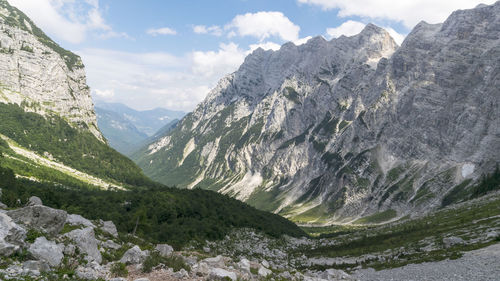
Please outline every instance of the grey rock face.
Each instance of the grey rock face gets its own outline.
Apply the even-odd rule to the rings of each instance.
[[[7,103],[15,103],[23,106],[26,111],[33,111],[44,115],[54,113],[68,119],[72,125],[82,128],[88,128],[99,140],[104,140],[97,127],[97,123],[89,88],[86,84],[85,70],[80,57],[59,47],[56,43],[42,33],[35,24],[20,11],[10,6],[7,1],[1,1],[0,6],[0,27],[3,31],[0,35],[1,46],[0,59],[0,73],[1,89],[0,102]]]
[[[102,260],[101,252],[99,252],[97,239],[95,237],[94,230],[90,227],[86,227],[88,228],[74,230],[64,235],[71,239],[82,252],[86,254],[89,259],[94,261],[100,264]]]
[[[75,226],[82,225],[86,227],[90,227],[95,228],[95,225],[89,220],[85,218],[80,215],[74,214],[70,214],[67,216],[66,223]]]
[[[115,225],[112,221],[105,221],[104,220],[103,225],[101,228],[104,232],[108,233],[115,237],[118,237],[118,234],[117,229]]]
[[[109,249],[119,249],[121,246],[118,244],[111,240],[107,240],[103,242],[101,243],[100,243],[102,247]]]
[[[159,252],[161,256],[166,257],[170,256],[172,253],[174,249],[169,245],[167,244],[158,244],[155,248],[155,250]]]
[[[143,251],[137,246],[135,246],[125,252],[123,256],[120,260],[121,263],[130,264],[139,264],[143,262],[147,257],[150,253],[147,251]]]
[[[236,273],[219,268],[213,268],[210,273],[209,278],[209,280],[227,280],[227,278],[234,281],[237,280],[237,276]]]
[[[36,260],[31,260],[23,263],[22,268],[23,266],[23,270],[34,271],[42,272],[46,272],[50,270],[50,268],[49,264],[43,261],[38,261],[40,260],[34,261]]]
[[[24,245],[24,241],[26,237],[26,231],[15,223],[9,216],[3,213],[0,213],[0,256],[9,256],[15,252],[19,250],[20,246]]]
[[[459,245],[464,243],[464,240],[462,238],[454,236],[449,237],[443,238],[443,242],[446,248],[447,248],[451,247],[455,245]]]
[[[50,235],[55,235],[59,233],[63,227],[67,217],[67,213],[63,210],[53,209],[49,207],[38,205],[34,206],[30,206],[15,210],[6,212],[8,216],[9,216],[17,223],[25,225],[28,227],[37,229],[46,233]]]
[[[31,244],[28,250],[36,259],[41,260],[47,262],[50,266],[56,267],[60,265],[63,258],[64,245],[60,244],[56,244],[56,243],[52,241],[48,241],[45,237],[38,237],[33,244]]]
[[[399,48],[385,31],[370,24],[358,35],[326,41],[320,37],[311,39],[303,45],[284,44],[279,51],[257,50],[247,57],[238,71],[222,79],[197,108],[183,119],[175,129],[146,148],[136,160],[146,173],[167,184],[189,188],[200,187],[211,188],[245,201],[257,207],[279,213],[290,218],[312,217],[314,223],[346,222],[387,210],[395,210],[395,218],[412,213],[422,213],[436,208],[450,189],[466,180],[476,181],[481,174],[491,172],[500,160],[500,133],[499,58],[500,2],[492,5],[454,12],[443,24],[418,24]],[[191,177],[179,178],[178,173],[188,171]]]

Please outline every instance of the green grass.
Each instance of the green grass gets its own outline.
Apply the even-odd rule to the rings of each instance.
[[[376,213],[372,215],[361,218],[353,222],[353,224],[364,224],[377,223],[381,223],[387,221],[396,217],[398,213],[394,210],[390,209],[382,212]]]

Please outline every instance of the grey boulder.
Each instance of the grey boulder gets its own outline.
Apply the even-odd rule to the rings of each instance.
[[[42,200],[38,197],[34,196],[31,196],[28,200],[27,204],[25,205],[30,206],[43,205]]]
[[[171,255],[173,251],[173,247],[167,244],[158,244],[155,248],[155,250],[159,252],[161,256],[166,257]]]
[[[98,248],[98,242],[95,236],[93,228],[87,227],[88,228],[74,230],[64,235],[75,242],[76,246],[92,260],[100,264],[102,260],[101,254]]]
[[[112,221],[105,221],[104,220],[103,225],[101,228],[103,231],[113,236],[114,237],[118,237],[118,234],[117,229],[115,225]]]
[[[0,256],[9,256],[15,252],[19,250],[20,246],[24,245],[24,241],[26,237],[26,232],[23,228],[19,226],[6,214],[0,212]]]
[[[455,245],[459,245],[464,244],[464,240],[462,238],[454,236],[450,236],[452,237],[447,237],[443,238],[443,242],[446,249],[447,248],[451,247]]]
[[[33,244],[31,244],[28,250],[36,259],[46,262],[53,267],[56,267],[60,265],[62,260],[64,256],[63,255],[64,245],[60,244],[56,244],[56,243],[52,241],[48,241],[44,236],[37,238]]]
[[[45,272],[50,270],[50,268],[49,264],[44,261],[32,260],[28,260],[30,261],[27,261],[22,264],[23,270],[32,271]]]
[[[80,215],[74,214],[70,214],[67,216],[66,223],[75,226],[82,225],[85,227],[90,227],[95,228],[95,225],[89,220],[85,218]]]
[[[120,260],[121,263],[130,264],[139,264],[143,262],[147,257],[149,255],[149,251],[145,250],[146,251],[142,251],[137,245],[126,251]]]
[[[220,268],[213,268],[210,273],[209,278],[211,280],[227,280],[229,277],[229,279],[234,281],[237,280],[237,276],[236,273]]]
[[[63,210],[59,210],[44,206],[40,205],[30,206],[15,210],[9,211],[7,213],[16,223],[25,225],[31,228],[37,229],[50,235],[55,235],[59,233],[63,227],[67,217],[67,213]]]

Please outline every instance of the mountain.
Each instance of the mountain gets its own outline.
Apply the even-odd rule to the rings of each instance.
[[[148,136],[151,136],[168,123],[176,119],[180,119],[186,115],[186,112],[170,110],[162,108],[156,108],[151,110],[137,111],[123,104],[117,103],[110,103],[98,102],[96,105],[96,111],[98,112],[104,110],[113,112],[119,115],[123,120],[127,120],[141,132]]]
[[[254,50],[235,73],[225,76],[205,99],[172,130],[132,157],[148,176],[163,183],[184,188],[205,188],[235,197],[261,209],[275,212],[299,222],[324,224],[338,222],[349,222],[375,216],[387,221],[409,215],[414,216],[440,207],[444,197],[460,194],[454,201],[464,200],[480,177],[493,171],[500,161],[500,112],[499,108],[500,34],[500,2],[490,6],[480,5],[474,9],[454,11],[443,24],[419,23],[399,47],[385,30],[369,23],[359,35],[328,40],[321,37],[313,38],[303,45],[285,44],[277,51]]]
[[[62,48],[48,37],[25,15],[17,9],[9,5],[7,1],[0,1],[0,120],[0,152],[5,156],[0,161],[0,165],[14,170],[17,176],[40,181],[48,181],[70,186],[89,186],[103,188],[123,188],[152,183],[134,163],[109,147],[98,128],[89,88],[86,82],[85,70],[80,57]]]
[[[1,34],[0,49],[0,102],[17,104],[27,111],[34,112],[45,116],[55,114],[66,120],[74,127],[87,129],[99,139],[104,140],[98,129],[89,88],[86,84],[86,79],[83,64],[80,57],[62,48],[48,37],[25,15],[20,11],[12,7],[5,1],[0,1]]]
[[[75,228],[68,223],[63,231],[67,212],[88,216],[93,219],[104,219],[113,221],[126,238],[135,241],[140,237],[149,241],[164,242],[168,240],[177,248],[194,240],[201,241],[220,239],[235,228],[252,228],[275,237],[283,235],[301,236],[306,234],[293,223],[281,217],[259,210],[232,198],[204,190],[188,191],[168,187],[148,179],[136,164],[107,145],[98,128],[89,89],[85,82],[85,69],[78,56],[62,48],[51,40],[20,11],[4,0],[0,0],[0,63],[0,253],[3,269],[17,265],[29,259],[39,259],[45,255],[25,255],[36,237],[45,235],[52,240],[55,234],[63,235]],[[59,278],[47,277],[51,280],[76,279],[67,275],[73,273],[83,257],[74,250],[70,256],[77,259],[76,263],[65,264],[64,272]],[[41,206],[40,199],[33,203],[29,198],[34,195],[40,196],[46,205],[63,211]],[[18,280],[4,271],[0,270],[0,279]],[[7,208],[11,210],[17,208],[22,210],[16,216],[4,214]],[[21,230],[12,223],[15,216],[26,228]],[[91,239],[96,255],[100,256],[95,239]],[[56,231],[46,234],[46,228],[56,228]],[[112,261],[109,255],[102,260],[107,263]],[[75,238],[80,242],[91,237]],[[16,245],[9,244],[15,237]],[[19,219],[27,214],[29,218]]]
[[[158,108],[152,110],[138,111],[130,108],[125,105],[118,103],[101,103],[96,104],[95,109],[97,116],[98,125],[104,136],[108,141],[110,146],[122,153],[126,155],[130,155],[148,142],[151,137],[165,126],[169,127],[169,124],[174,123],[185,115],[184,112]]]

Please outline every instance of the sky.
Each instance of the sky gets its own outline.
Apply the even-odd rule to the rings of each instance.
[[[174,110],[191,111],[217,83],[220,78],[237,70],[246,56],[259,47],[276,50],[283,44],[290,41],[298,45],[305,43],[311,37],[322,36],[329,40],[343,35],[351,36],[360,32],[367,23],[372,23],[386,29],[399,45],[417,23],[423,20],[429,23],[442,23],[453,10],[472,8],[481,3],[492,4],[493,0],[211,0],[7,0],[10,4],[20,9],[54,40],[63,47],[80,55],[86,67],[87,79],[94,101],[119,102],[138,110],[143,110],[161,107]]]

